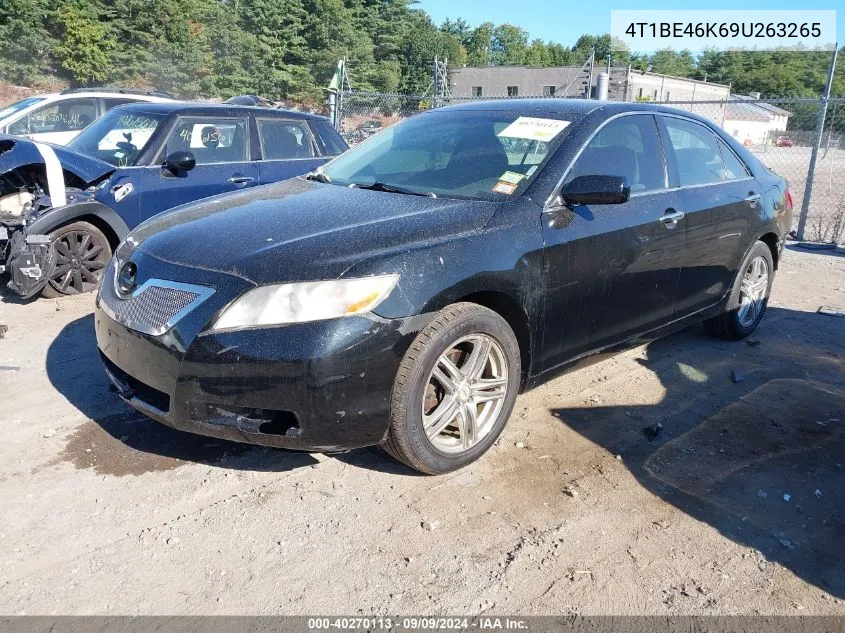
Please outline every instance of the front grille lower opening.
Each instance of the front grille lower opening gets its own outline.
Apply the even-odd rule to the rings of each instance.
[[[128,392],[123,393],[124,397],[133,397],[145,404],[163,413],[168,413],[170,408],[170,398],[167,394],[152,387],[133,377],[121,369],[109,359],[100,351],[100,356],[110,373],[123,385],[127,388]]]

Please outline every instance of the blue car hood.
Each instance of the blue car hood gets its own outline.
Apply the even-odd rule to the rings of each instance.
[[[116,168],[112,165],[99,159],[59,146],[43,143],[38,143],[24,138],[7,135],[0,135],[0,176],[18,168],[30,165],[42,165],[46,162],[37,145],[46,146],[52,149],[59,161],[64,171],[69,173],[76,177],[80,182],[75,184],[84,188],[97,182],[113,173]]]

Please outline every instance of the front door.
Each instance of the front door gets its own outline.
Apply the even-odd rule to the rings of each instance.
[[[751,220],[760,204],[760,187],[742,162],[705,124],[675,116],[661,115],[658,119],[661,123],[667,151],[670,184],[677,187],[685,217],[686,242],[675,312],[676,317],[683,317],[718,303],[731,288],[735,269],[743,255]]]
[[[684,241],[683,219],[678,216],[680,201],[676,193],[668,190],[662,146],[654,117],[649,114],[633,114],[611,120],[588,141],[564,180],[564,185],[576,176],[593,175],[624,176],[631,188],[631,196],[627,203],[610,205],[579,205],[549,209],[544,213],[544,236],[548,286],[543,345],[546,351],[544,369],[550,369],[584,353],[602,348],[657,326],[671,318],[677,292]]]
[[[156,214],[176,206],[223,193],[235,191],[257,184],[259,175],[256,164],[250,160],[248,117],[219,117],[207,116],[203,117],[181,117],[173,128],[157,158],[155,165],[139,169],[140,207],[136,224]],[[162,166],[167,156],[174,151],[189,151],[195,156],[196,164],[193,170],[176,175]]]

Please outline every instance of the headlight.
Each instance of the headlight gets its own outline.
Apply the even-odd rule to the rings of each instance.
[[[363,313],[373,309],[384,300],[399,280],[398,274],[359,278],[262,286],[248,291],[224,309],[211,326],[211,330],[219,330],[248,327],[278,325],[324,320]]]

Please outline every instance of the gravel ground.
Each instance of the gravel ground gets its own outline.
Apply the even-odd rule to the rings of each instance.
[[[519,397],[511,420],[498,444],[477,464],[444,477],[419,477],[372,448],[339,455],[305,455],[228,443],[171,431],[130,411],[110,392],[95,351],[91,296],[22,304],[0,302],[0,320],[10,327],[0,345],[4,440],[0,446],[0,614],[68,614],[845,614],[845,319],[815,313],[822,304],[845,309],[845,253],[787,251],[766,317],[751,342],[713,341],[699,327],[600,362]],[[648,426],[660,433],[648,440]]]

